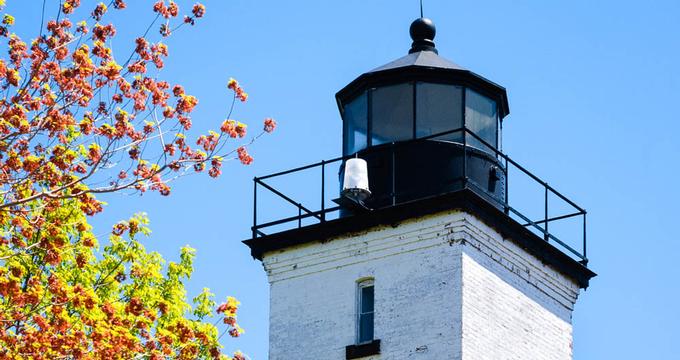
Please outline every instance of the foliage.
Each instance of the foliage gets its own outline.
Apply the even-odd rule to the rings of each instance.
[[[208,289],[193,299],[193,307],[186,299],[184,283],[192,273],[193,249],[182,249],[180,262],[165,264],[160,254],[146,252],[139,239],[149,233],[147,218],[141,213],[113,227],[107,244],[102,249],[86,218],[104,210],[97,194],[125,191],[138,192],[155,191],[168,196],[171,182],[184,175],[207,170],[210,177],[219,177],[224,159],[239,159],[244,165],[253,162],[245,147],[230,145],[230,141],[246,137],[246,125],[229,118],[236,102],[245,102],[249,97],[237,81],[230,80],[227,87],[234,92],[231,107],[219,130],[197,137],[195,148],[186,137],[192,125],[191,114],[199,101],[182,88],[157,78],[170,49],[161,41],[151,42],[148,32],[157,27],[159,37],[167,37],[182,27],[193,25],[205,15],[205,6],[196,3],[182,19],[179,6],[174,1],[160,0],[150,6],[155,17],[144,35],[136,39],[133,52],[120,64],[111,46],[117,27],[105,22],[108,12],[127,8],[123,0],[96,4],[92,10],[81,8],[80,0],[65,0],[59,3],[59,17],[46,23],[39,36],[29,44],[10,31],[16,20],[8,14],[3,17],[0,34],[7,39],[8,59],[0,59],[0,86],[4,93],[0,105],[0,359],[47,358],[227,358],[220,353],[219,338],[226,333],[237,337],[242,331],[236,322],[237,301],[231,297],[217,308]],[[252,141],[277,127],[268,117],[262,130]],[[79,13],[91,18],[94,25],[70,19]],[[220,318],[209,323],[214,308]],[[233,358],[244,358],[239,352]]]

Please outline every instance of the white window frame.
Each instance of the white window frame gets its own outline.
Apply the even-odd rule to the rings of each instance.
[[[375,288],[374,284],[375,282],[373,278],[366,278],[364,279],[360,279],[357,283],[356,290],[357,288],[356,305],[356,314],[355,318],[356,324],[356,344],[362,344],[371,343],[375,338]],[[361,341],[361,317],[365,314],[373,314],[373,335],[371,339],[363,341]],[[362,313],[362,290],[368,287],[373,287],[373,311],[370,313]]]

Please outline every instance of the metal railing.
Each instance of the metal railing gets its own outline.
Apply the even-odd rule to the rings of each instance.
[[[503,201],[498,201],[498,205],[503,208],[505,213],[536,233],[542,236],[545,241],[552,241],[558,245],[568,254],[584,265],[588,264],[587,251],[586,210],[582,208],[535,175],[487,142],[469,129],[464,127],[440,133],[392,144],[392,164],[394,169],[394,151],[395,145],[413,142],[421,142],[456,133],[464,133],[462,146],[463,150],[463,185],[461,189],[468,189],[486,192],[483,188],[469,178],[467,172],[467,153],[473,149],[480,151],[468,144],[468,136],[475,139],[493,153],[504,168],[505,176],[505,195]],[[326,207],[326,174],[328,166],[355,157],[355,155],[347,155],[259,177],[254,177],[254,197],[252,236],[255,238],[268,235],[262,230],[286,224],[291,224],[287,229],[303,227],[303,221],[308,219],[320,223],[326,222],[330,214],[340,211],[341,206]],[[319,168],[320,172],[321,187],[318,210],[312,210],[273,187],[264,181],[315,168]],[[510,188],[510,169],[515,169],[543,188],[543,213],[540,218],[532,220],[510,204],[509,192]],[[258,187],[265,189],[296,208],[298,214],[258,224]],[[581,251],[577,250],[549,231],[551,224],[562,220],[581,217]],[[568,213],[550,217],[550,206],[549,199],[551,194],[568,206],[572,209]],[[391,195],[393,199],[392,204],[396,195],[393,190]]]

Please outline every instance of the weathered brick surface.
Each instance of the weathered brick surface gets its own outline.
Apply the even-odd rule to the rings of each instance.
[[[270,359],[344,359],[344,348],[355,341],[356,282],[370,276],[375,279],[375,336],[381,340],[381,354],[373,359],[571,359],[571,312],[578,293],[578,286],[568,279],[523,251],[469,214],[457,212],[448,212],[406,222],[393,227],[376,228],[324,242],[313,243],[265,254],[263,261],[271,286],[270,313]]]

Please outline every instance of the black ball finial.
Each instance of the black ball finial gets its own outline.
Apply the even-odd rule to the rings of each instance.
[[[436,33],[436,28],[431,19],[421,17],[415,20],[410,27],[410,34],[413,41],[412,46],[409,53],[412,53],[422,51],[430,51],[438,53],[433,40],[434,40]]]

